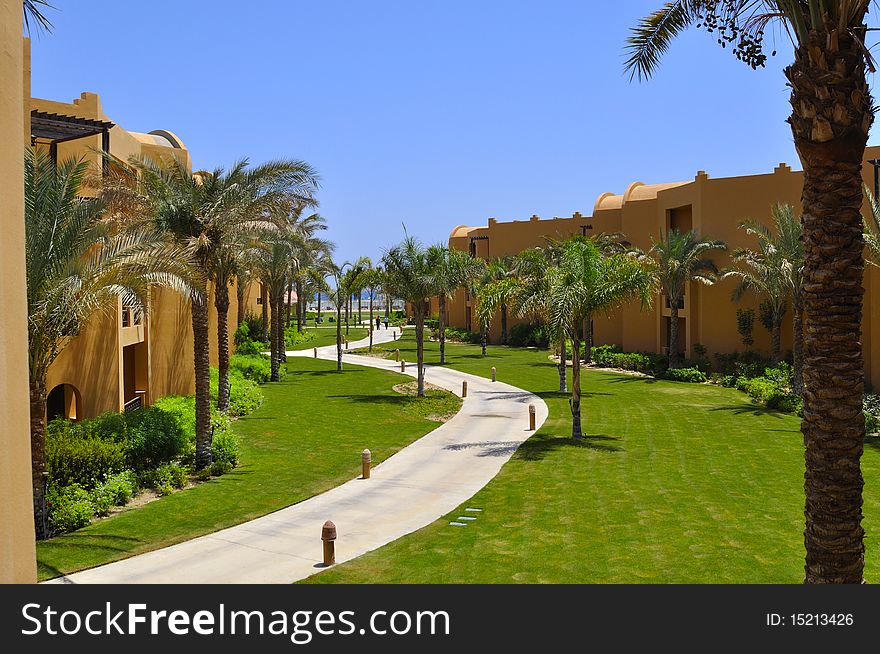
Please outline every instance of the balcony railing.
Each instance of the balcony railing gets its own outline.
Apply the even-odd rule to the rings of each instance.
[[[142,397],[140,395],[124,403],[124,412],[127,413],[133,412],[141,409],[143,405]]]

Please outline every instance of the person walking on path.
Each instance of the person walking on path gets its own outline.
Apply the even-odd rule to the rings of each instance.
[[[385,316],[384,319],[384,327],[387,331],[389,321],[388,316]]]
[[[378,315],[375,320],[376,326],[376,330],[379,330],[381,327],[381,319]]]

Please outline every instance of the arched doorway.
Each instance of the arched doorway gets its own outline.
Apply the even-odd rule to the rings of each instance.
[[[79,392],[73,385],[67,384],[59,384],[52,389],[47,397],[47,422],[57,418],[63,418],[76,421],[81,417],[82,407],[81,397]]]

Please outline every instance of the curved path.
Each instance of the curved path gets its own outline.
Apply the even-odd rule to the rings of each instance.
[[[340,564],[426,526],[464,503],[493,478],[519,445],[533,433],[528,430],[528,404],[535,404],[539,428],[549,410],[539,397],[510,385],[440,367],[426,367],[426,381],[460,395],[463,380],[468,380],[469,392],[458,415],[373,468],[370,480],[355,479],[324,493],[266,516],[182,543],[53,580],[58,583],[292,583],[322,570],[321,525],[330,519],[337,525],[336,560]],[[399,371],[399,364],[391,360],[345,354],[343,363]],[[336,360],[335,345],[318,348],[318,358]],[[374,343],[392,341],[392,329],[375,331]],[[352,452],[352,468],[359,468],[361,452]],[[288,356],[314,356],[311,350],[288,352]],[[366,346],[368,339],[349,344],[351,349]],[[415,376],[415,364],[407,366],[406,373]]]

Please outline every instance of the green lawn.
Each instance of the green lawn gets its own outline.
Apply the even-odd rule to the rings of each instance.
[[[269,513],[318,494],[359,475],[363,448],[371,449],[374,462],[382,461],[404,446],[438,426],[426,416],[457,411],[460,401],[452,394],[434,390],[426,403],[396,393],[391,387],[409,379],[391,372],[347,365],[343,374],[334,371],[335,363],[305,358],[290,358],[286,381],[264,385],[265,401],[260,409],[235,423],[235,431],[242,440],[242,465],[231,473],[148,504],[96,522],[84,529],[38,544],[37,551],[41,580],[176,543]]]
[[[316,335],[310,340],[293,346],[292,350],[305,349],[336,344],[336,333],[335,326],[329,329],[323,326],[316,328],[312,326],[307,329],[308,332],[312,332]],[[343,324],[342,336],[344,340],[347,339],[350,343],[368,337],[369,333],[367,329],[362,327],[350,327],[348,336],[345,333],[345,328]]]
[[[552,390],[558,387],[557,370],[542,351],[491,347],[484,359],[476,346],[448,344],[448,359],[454,368],[484,376],[496,365],[499,379],[539,393],[550,406],[550,419],[515,455],[492,482],[464,505],[420,531],[308,580],[313,583],[801,583],[803,576],[803,447],[796,417],[759,408],[734,389],[660,381],[589,370],[584,379],[586,443],[571,441],[567,398]],[[864,454],[867,579],[880,582],[880,558],[875,537],[880,526],[880,441],[870,440]],[[465,506],[484,509],[468,527],[449,526]],[[411,330],[397,345],[407,361],[416,359]],[[427,345],[427,362],[436,361],[437,343]]]

